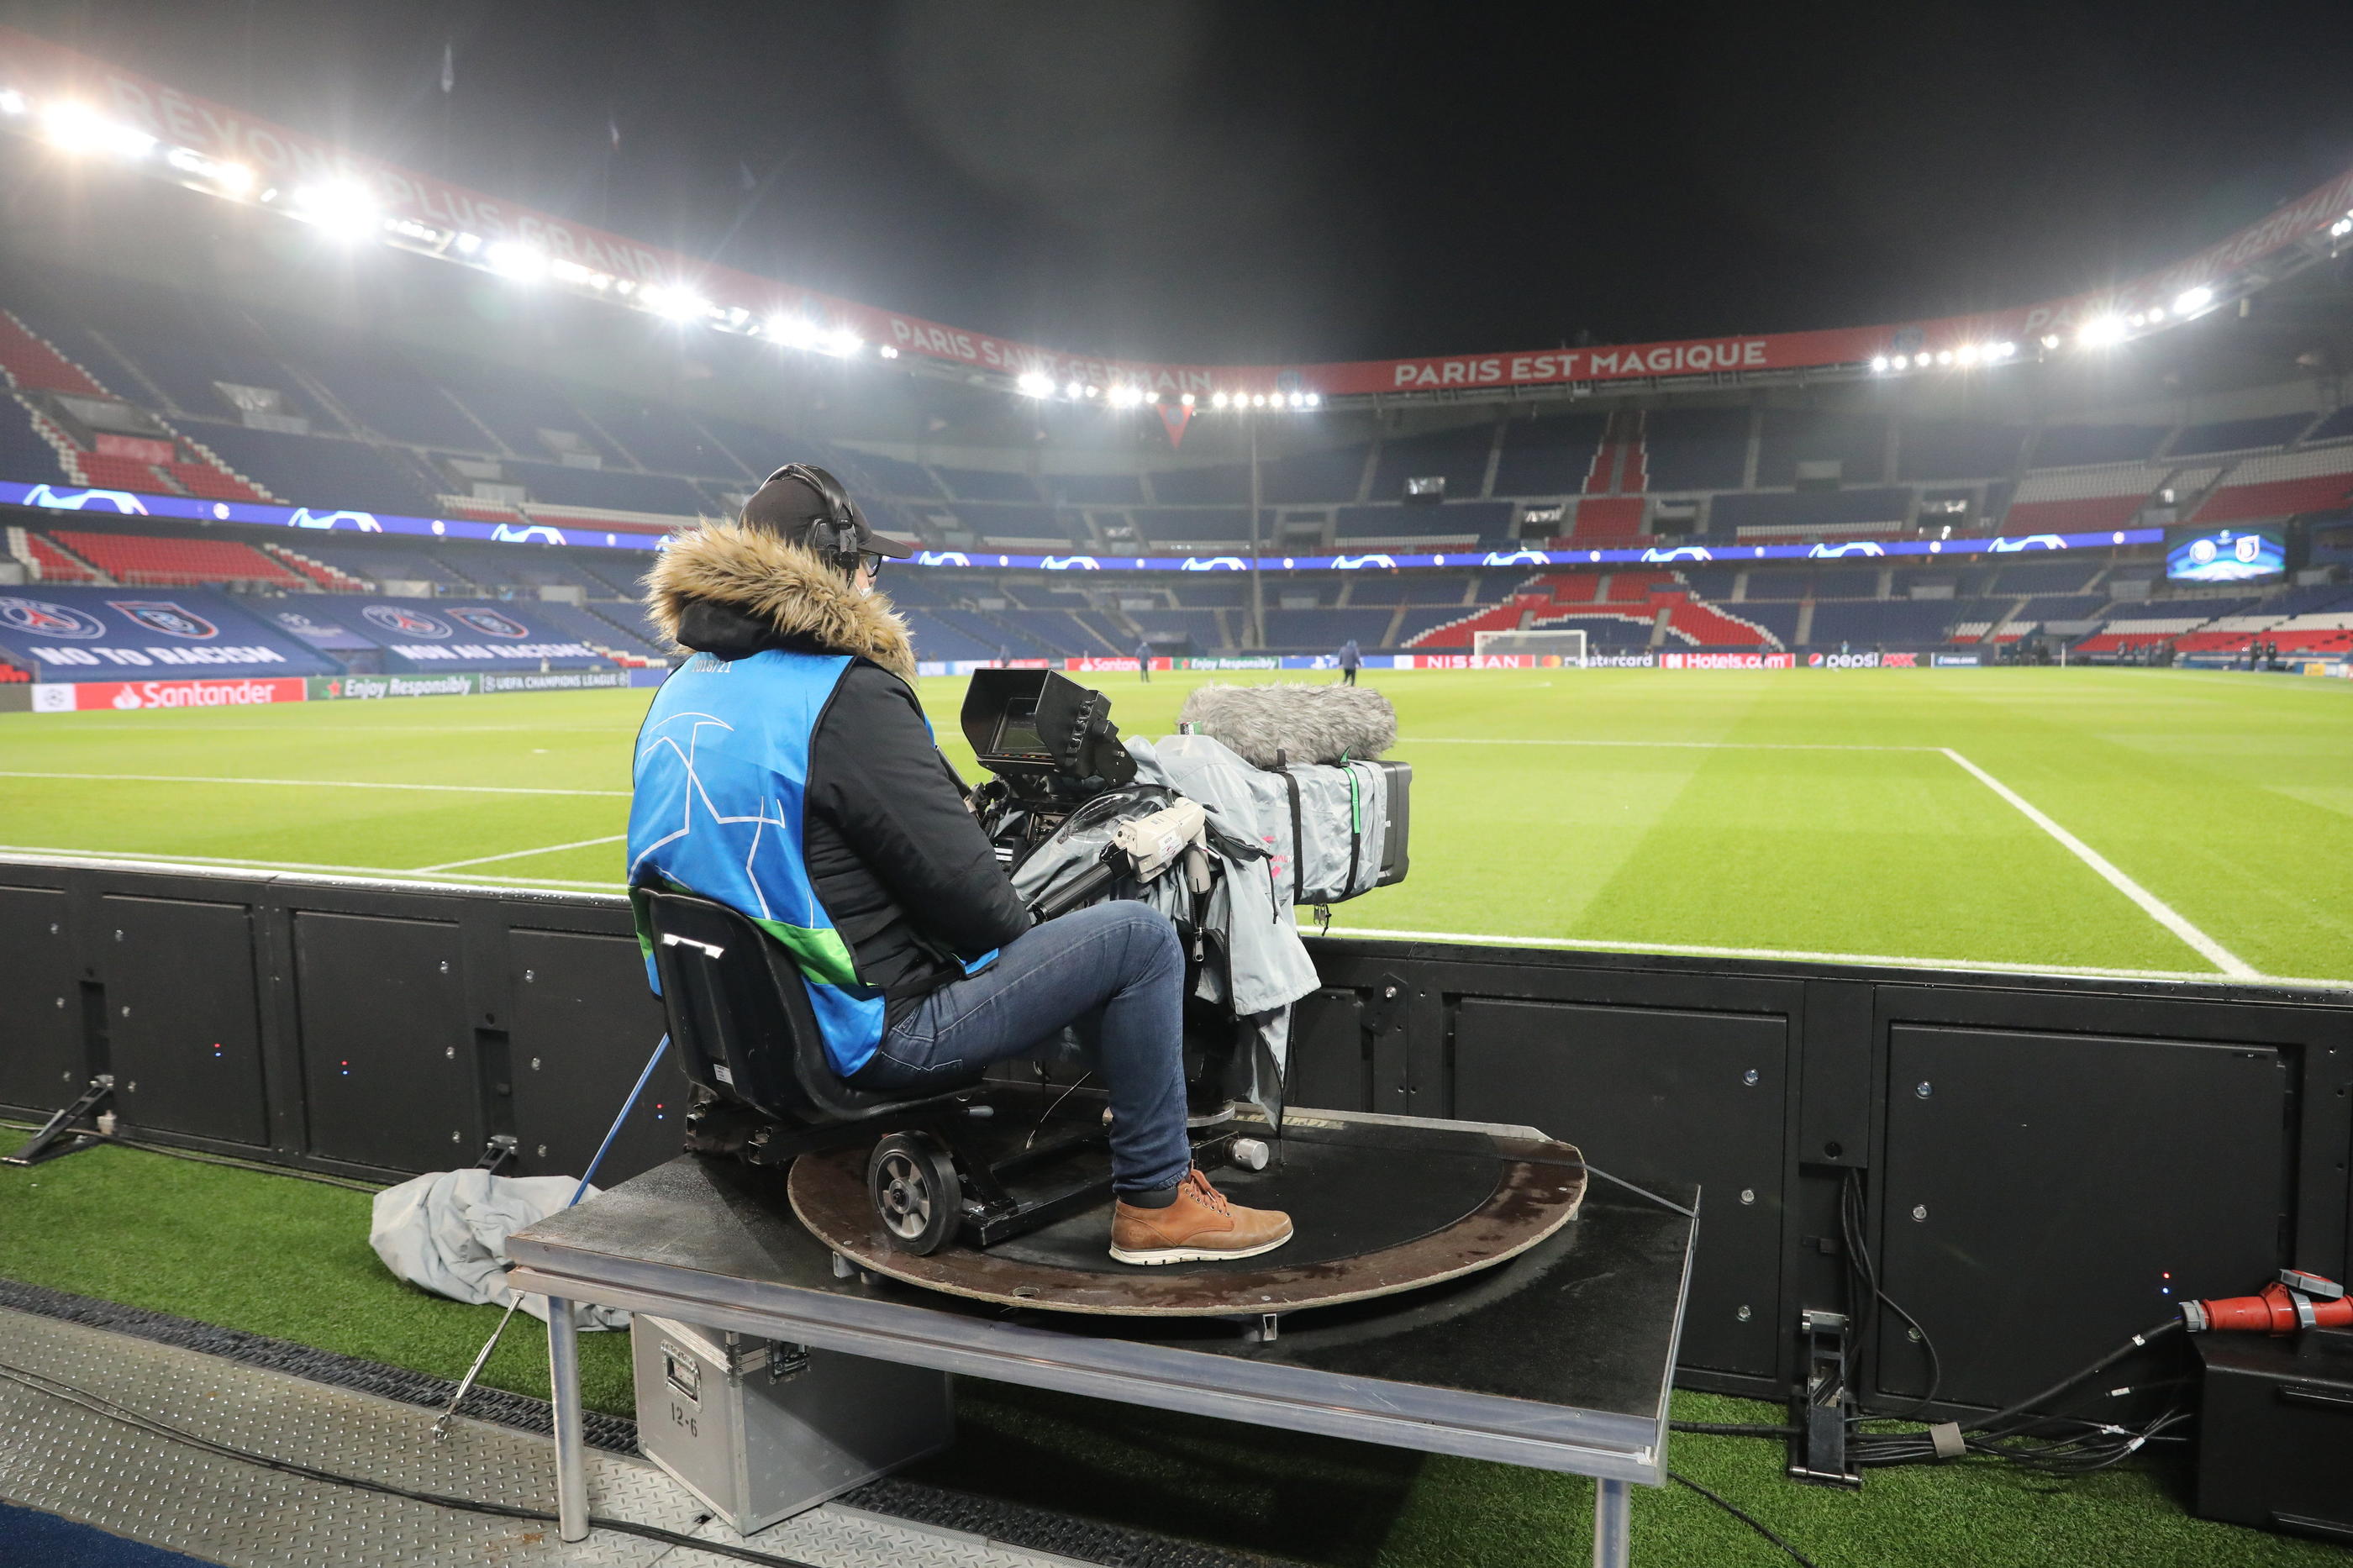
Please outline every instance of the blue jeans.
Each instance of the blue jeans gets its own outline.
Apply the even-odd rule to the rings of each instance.
[[[1078,910],[1032,929],[1005,946],[988,969],[934,991],[889,1030],[852,1080],[860,1088],[894,1089],[921,1084],[928,1075],[956,1072],[1045,1050],[1064,1026],[1073,1026],[1108,1089],[1113,1117],[1110,1142],[1115,1190],[1130,1193],[1169,1188],[1183,1179],[1190,1163],[1182,1050],[1183,952],[1174,927],[1164,914],[1140,902],[1114,900]]]

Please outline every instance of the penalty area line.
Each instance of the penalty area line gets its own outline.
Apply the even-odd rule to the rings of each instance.
[[[2261,979],[2260,973],[2023,797],[1951,747],[1940,749],[1946,756],[2005,800],[2172,933],[2225,973],[2238,979]]]

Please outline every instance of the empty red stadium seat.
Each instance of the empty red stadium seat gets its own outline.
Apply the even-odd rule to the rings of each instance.
[[[86,484],[99,488],[153,495],[173,493],[153,465],[128,458],[95,453],[80,453],[76,459]]]
[[[57,391],[79,395],[107,396],[105,391],[86,374],[33,334],[12,314],[0,310],[0,368],[5,368],[19,386],[30,389]]]
[[[150,586],[189,586],[218,583],[264,583],[294,589],[313,586],[281,563],[249,545],[225,540],[161,538],[56,530],[56,541],[125,584]]]
[[[89,566],[40,535],[27,533],[26,542],[38,568],[40,581],[54,583],[96,583],[100,578]]]

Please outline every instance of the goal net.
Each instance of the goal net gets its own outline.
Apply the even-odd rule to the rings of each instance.
[[[1474,633],[1474,652],[1479,655],[1499,655],[1520,654],[1556,657],[1562,665],[1582,667],[1587,663],[1587,633],[1580,629],[1534,629],[1528,630],[1482,631]]]

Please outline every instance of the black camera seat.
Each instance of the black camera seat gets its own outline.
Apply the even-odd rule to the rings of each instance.
[[[1016,1143],[992,1123],[997,1107],[983,1096],[979,1068],[904,1094],[856,1088],[834,1069],[793,956],[750,919],[726,905],[691,894],[649,893],[649,932],[670,1037],[697,1093],[686,1118],[686,1150],[779,1168],[803,1154],[876,1141],[867,1164],[870,1196],[889,1246],[897,1250],[929,1254],[957,1237],[978,1247],[1025,1234],[1111,1199],[1111,1182],[1100,1122],[1040,1143],[1033,1133]],[[1060,1180],[1046,1173],[1075,1156],[1081,1171]]]
[[[918,1094],[895,1095],[859,1089],[838,1074],[828,1056],[801,976],[789,952],[744,915],[723,903],[693,895],[655,892],[648,896],[655,960],[671,1037],[689,1078],[723,1100],[737,1101],[780,1122],[814,1127],[860,1122],[931,1105],[953,1111],[958,1096],[979,1084],[980,1071],[948,1080]]]

